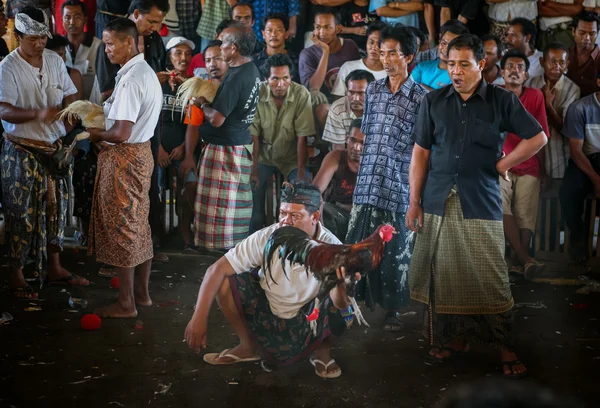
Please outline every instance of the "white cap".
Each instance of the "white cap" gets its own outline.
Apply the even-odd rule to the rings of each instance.
[[[166,46],[166,50],[168,51],[173,48],[181,44],[185,44],[189,46],[192,50],[192,52],[195,48],[195,43],[182,36],[176,36],[178,37],[174,37],[169,40]]]

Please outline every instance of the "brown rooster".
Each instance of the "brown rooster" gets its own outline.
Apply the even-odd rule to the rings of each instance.
[[[292,263],[298,263],[306,267],[306,273],[310,271],[321,284],[314,309],[308,319],[312,321],[317,320],[319,306],[333,288],[339,283],[336,272],[337,268],[346,267],[346,292],[353,302],[355,311],[359,321],[363,320],[354,300],[354,294],[356,282],[355,273],[365,273],[378,267],[383,255],[385,244],[390,241],[395,233],[395,229],[390,224],[385,224],[378,227],[374,233],[363,241],[350,245],[338,245],[325,243],[311,238],[303,231],[295,227],[285,226],[274,231],[267,242],[263,254],[263,263],[265,270],[265,277],[268,286],[270,280],[277,284],[272,278],[271,265],[273,255],[277,251],[285,273],[285,261],[288,260]]]

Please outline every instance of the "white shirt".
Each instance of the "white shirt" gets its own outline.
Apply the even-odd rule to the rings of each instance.
[[[534,54],[528,57],[529,62],[530,66],[528,71],[529,77],[525,84],[526,86],[530,86],[532,79],[544,75],[544,71],[542,65],[541,67],[540,58],[543,57],[543,52],[539,51],[540,50],[535,50]]]
[[[273,232],[279,228],[279,224],[274,224],[254,233],[227,252],[225,256],[237,274],[248,272],[257,267],[261,267],[259,272],[260,284],[266,296],[273,314],[283,319],[289,319],[295,317],[303,306],[313,300],[319,292],[320,284],[311,273],[307,274],[304,266],[297,264],[291,266],[288,260],[286,264],[287,279],[277,253],[273,255],[271,268],[272,276],[277,285],[270,280],[268,286],[263,270],[263,253],[266,243]],[[339,240],[319,222],[318,226],[317,239],[324,242],[334,244],[342,244]]]
[[[79,47],[74,57],[70,46],[66,47],[66,67],[77,69],[83,75],[83,99],[90,100],[96,74],[96,58],[98,48],[102,42],[101,40],[90,35]],[[95,103],[100,103],[97,101],[91,101]],[[91,43],[89,39],[91,36]]]
[[[357,118],[357,117],[352,110],[347,95],[342,98],[337,100],[330,106],[330,110],[326,120],[322,138],[325,141],[335,144],[345,144],[346,137],[349,133],[349,128],[353,120]]]
[[[65,97],[75,94],[77,90],[70,78],[62,58],[55,52],[48,50],[43,50],[43,60],[41,69],[32,66],[19,55],[18,50],[14,50],[0,62],[0,101],[24,109],[44,109],[50,107],[61,109]],[[53,143],[62,136],[66,133],[63,121],[56,121],[48,124],[36,119],[25,123],[15,124],[2,120],[2,124],[6,133],[17,137]]]
[[[376,80],[383,78],[387,75],[385,70],[375,71],[371,70],[363,63],[362,58],[358,60],[348,61],[342,64],[338,72],[337,78],[333,88],[331,94],[338,96],[346,96],[346,87],[345,82],[346,78],[350,72],[360,69],[365,70],[373,74]]]
[[[133,126],[130,137],[126,143],[144,143],[152,137],[160,115],[163,100],[162,89],[156,74],[144,59],[144,55],[140,53],[125,64],[117,73],[115,89],[112,95],[104,104],[104,111],[106,118],[106,130],[110,129],[118,119],[133,122]]]
[[[565,24],[565,26],[570,32],[570,28],[567,23],[569,23],[572,21],[572,17],[566,16],[560,16],[558,17],[540,17],[539,20],[540,26],[540,30],[545,31],[554,26],[562,24]],[[573,0],[547,0],[545,1],[553,2],[561,4],[573,4],[576,2]]]
[[[503,22],[508,22],[513,19],[521,17],[531,20],[535,19],[538,15],[537,0],[510,0],[503,3],[491,3],[488,1],[489,8],[488,9],[488,17],[496,21]]]

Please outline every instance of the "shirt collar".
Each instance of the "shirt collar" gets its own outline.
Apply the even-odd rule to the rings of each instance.
[[[128,72],[137,64],[144,61],[144,53],[140,53],[131,59],[117,72],[117,76],[121,77],[125,75]]]
[[[398,92],[395,93],[401,92],[404,96],[409,97],[412,89],[415,85],[415,81],[413,80],[412,76],[408,76],[401,86]],[[389,77],[386,76],[386,77],[378,81],[377,82],[378,87],[381,89],[382,86],[387,92],[391,93],[391,91],[387,84]]]
[[[469,99],[471,99],[473,96],[478,95],[484,100],[486,100],[488,85],[484,79],[482,78],[477,88],[473,94]],[[453,85],[451,84],[447,85],[447,89],[444,98],[447,98],[456,93],[458,97],[459,96]]]
[[[270,104],[272,100],[274,104],[275,103],[272,94],[271,90],[267,82],[268,81],[264,81],[265,90],[264,95],[261,99],[261,100]],[[284,103],[290,103],[294,102],[295,98],[294,97],[294,92],[292,92],[292,88],[294,83],[292,82],[289,87],[287,91],[286,96],[284,100]]]

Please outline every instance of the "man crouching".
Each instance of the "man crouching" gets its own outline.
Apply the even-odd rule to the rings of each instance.
[[[299,180],[283,185],[279,222],[256,232],[238,244],[208,269],[201,286],[194,314],[186,329],[185,338],[189,346],[197,352],[207,347],[207,321],[210,308],[215,297],[219,307],[239,337],[240,344],[234,348],[204,355],[204,361],[214,365],[226,365],[263,359],[270,365],[289,365],[310,355],[317,375],[324,378],[338,378],[341,374],[341,369],[330,356],[330,335],[338,336],[353,322],[353,312],[343,283],[331,291],[329,296],[320,306],[317,335],[313,333],[306,316],[312,311],[320,284],[311,273],[306,275],[304,265],[286,263],[286,275],[278,257],[273,257],[272,272],[273,282],[267,283],[263,270],[263,252],[268,239],[275,230],[284,226],[293,226],[302,230],[314,238],[327,243],[340,244],[339,240],[319,222],[321,202],[321,196],[317,186]],[[336,272],[342,282],[346,271],[342,268]]]

